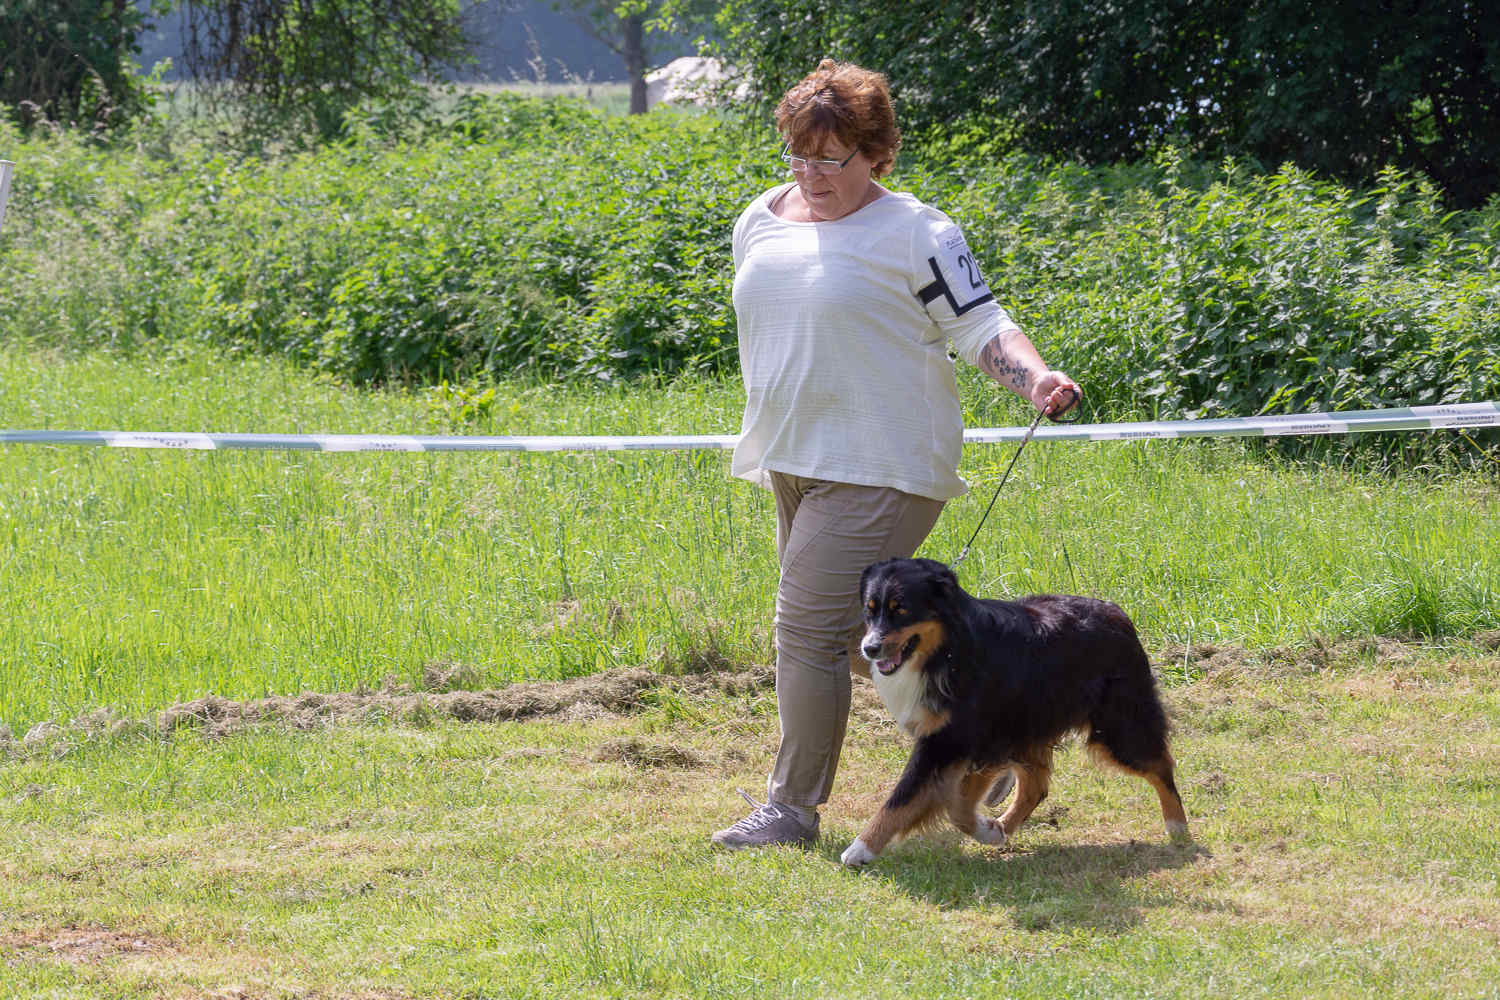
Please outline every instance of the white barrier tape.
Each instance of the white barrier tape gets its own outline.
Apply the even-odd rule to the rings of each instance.
[[[626,436],[439,436],[363,435],[295,435],[214,433],[0,430],[0,444],[62,444],[193,450],[240,449],[339,452],[443,452],[448,451],[545,452],[652,450],[728,450],[737,444],[738,435]],[[1434,406],[1241,418],[1040,426],[1034,434],[1037,439],[1098,441],[1206,437],[1263,437],[1349,434],[1385,431],[1425,431],[1453,428],[1500,426],[1500,401]],[[1021,440],[1026,427],[968,429],[963,436],[966,443],[999,443]]]
[[[3,227],[5,212],[10,190],[10,184],[14,163],[10,161],[0,160],[0,227]]]
[[[1035,433],[1035,439],[1096,441],[1201,437],[1239,437],[1350,434],[1383,431],[1424,431],[1448,428],[1500,426],[1500,402],[1481,402],[1378,410],[1265,416],[1261,417],[1039,426]],[[964,440],[969,443],[993,443],[1018,441],[1026,434],[1024,427],[967,430]]]

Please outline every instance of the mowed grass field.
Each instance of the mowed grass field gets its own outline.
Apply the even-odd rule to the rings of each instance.
[[[725,454],[455,455],[160,452],[0,445],[0,972],[0,995],[22,997],[339,998],[635,996],[1500,996],[1499,778],[1500,770],[1500,543],[1493,472],[1376,472],[1284,462],[1231,441],[1030,446],[962,574],[968,588],[989,595],[1071,589],[1115,599],[1137,618],[1169,703],[1193,842],[1169,844],[1145,784],[1096,769],[1076,747],[1062,752],[1052,796],[1011,844],[989,849],[941,831],[897,847],[863,874],[841,871],[836,858],[898,774],[907,746],[862,682],[840,779],[817,851],[727,855],[708,849],[707,834],[745,811],[737,787],[759,795],[776,736],[769,622],[775,575],[769,498],[728,476]],[[71,355],[12,345],[0,349],[0,428],[381,433],[730,433],[738,425],[738,388],[708,381],[626,389],[500,385],[488,404],[477,392],[359,393],[274,362],[194,352]],[[1012,451],[971,448],[962,471],[978,488],[949,509],[924,554],[952,560]],[[970,424],[1017,422],[1023,414],[966,381]],[[257,699],[281,721],[242,724]]]

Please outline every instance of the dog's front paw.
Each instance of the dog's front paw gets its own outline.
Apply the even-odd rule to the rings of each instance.
[[[982,843],[994,845],[1004,843],[1007,839],[1006,834],[1000,822],[992,818],[979,816],[973,834],[974,838]]]
[[[849,867],[860,867],[876,859],[876,854],[870,850],[861,839],[856,838],[842,854],[840,859],[842,864]]]

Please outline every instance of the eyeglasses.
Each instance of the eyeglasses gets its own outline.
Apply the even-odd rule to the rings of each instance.
[[[858,152],[858,148],[842,161],[826,159],[814,159],[790,154],[788,144],[781,153],[781,158],[793,172],[802,173],[811,170],[824,175],[839,175]]]

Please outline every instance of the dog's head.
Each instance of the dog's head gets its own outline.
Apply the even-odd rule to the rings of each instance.
[[[943,623],[960,590],[955,574],[944,564],[929,559],[894,559],[870,565],[862,574],[861,593],[866,631],[861,644],[861,652],[881,675],[890,675],[907,666],[921,667],[945,642],[947,633]]]

